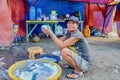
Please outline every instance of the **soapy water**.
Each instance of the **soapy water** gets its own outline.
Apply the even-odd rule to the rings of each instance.
[[[42,63],[44,62],[39,62],[29,61],[26,63],[26,67],[24,69],[20,70],[16,70],[14,74],[15,76],[22,80],[48,80],[48,79],[53,77],[58,74],[59,71],[57,66],[54,65],[50,63],[46,62]]]

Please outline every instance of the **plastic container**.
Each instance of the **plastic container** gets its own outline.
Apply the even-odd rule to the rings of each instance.
[[[37,20],[41,20],[42,18],[42,12],[41,8],[37,8]]]
[[[51,14],[50,16],[50,20],[57,20],[57,15],[55,15]]]
[[[52,54],[59,57],[61,61],[63,58],[60,52],[61,51],[55,51],[53,52],[52,53]]]
[[[22,37],[20,36],[18,36],[17,39],[17,41],[21,42],[22,41]]]
[[[52,54],[43,54],[37,57],[40,59],[42,59],[51,61],[57,63],[60,61],[60,57]]]
[[[63,30],[62,26],[58,25],[56,28],[56,35],[63,35]]]
[[[31,20],[35,20],[36,19],[35,15],[36,15],[35,7],[31,6],[33,7],[30,7],[29,12],[29,19]]]
[[[57,20],[57,15],[56,11],[52,10],[54,11],[51,11],[50,20]]]
[[[83,30],[83,35],[86,37],[90,37],[90,32],[89,25],[86,25],[84,29]]]
[[[58,73],[54,74],[54,76],[51,76],[53,77],[46,79],[49,80],[56,80],[61,76],[62,72],[62,68],[57,64],[56,63],[45,60],[41,60],[38,59],[34,60],[25,60],[17,62],[11,66],[9,67],[8,72],[9,77],[13,80],[21,80],[14,75],[14,74],[16,71],[17,70],[23,70],[26,66],[28,63],[28,62],[33,61],[41,62],[46,63],[50,63],[52,65],[56,66],[58,70]],[[41,77],[43,76],[41,75],[40,75]],[[53,70],[54,70],[54,69],[53,68]]]

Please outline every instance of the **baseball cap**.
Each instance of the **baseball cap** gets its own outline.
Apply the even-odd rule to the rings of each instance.
[[[73,21],[79,25],[79,19],[78,18],[74,16],[71,16],[65,20],[65,22],[72,21]]]

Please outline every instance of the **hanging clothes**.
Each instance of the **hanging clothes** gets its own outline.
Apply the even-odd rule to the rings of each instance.
[[[10,45],[13,41],[13,35],[12,22],[10,15],[10,13],[8,12],[10,12],[8,7],[7,0],[0,0],[0,14],[1,12],[0,17],[0,47],[3,46],[10,46]]]
[[[12,20],[14,23],[15,24],[19,25],[18,31],[17,35],[21,36],[25,36],[25,30],[26,32],[25,27],[26,16],[28,12],[27,5],[27,0],[11,0],[11,7],[10,5],[11,9],[11,16]],[[25,16],[25,14],[26,14],[26,15]]]

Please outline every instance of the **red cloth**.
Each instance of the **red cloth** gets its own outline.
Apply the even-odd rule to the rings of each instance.
[[[102,23],[103,25],[104,20],[102,18],[106,17],[105,16],[106,11],[105,13],[106,7],[104,5],[94,4],[86,3],[85,8],[85,25],[89,25],[91,29],[94,25],[95,27],[95,23],[96,21],[99,22],[100,21],[101,22],[100,25]],[[96,14],[97,13],[99,14]],[[94,18],[94,16],[95,16],[95,17]],[[99,17],[100,16],[102,17]],[[100,20],[100,18],[101,18],[101,19]]]
[[[117,28],[117,32],[120,39],[120,22],[116,22]]]
[[[116,11],[116,12],[114,20],[116,21],[120,21],[120,10]]]
[[[90,28],[95,27],[101,32],[105,34],[106,34],[112,31],[112,27],[113,17],[113,11],[115,7],[116,6],[109,6],[103,5],[93,4],[87,3],[86,5],[86,9],[85,12],[86,10],[85,15],[85,24],[90,26]]]
[[[13,35],[12,22],[9,12],[8,5],[7,4],[7,0],[0,0],[0,14],[1,12],[0,17],[0,46],[9,46],[13,41]]]
[[[27,0],[12,0],[11,3],[11,16],[12,20],[14,23],[15,24],[19,25],[18,34],[16,35],[25,36],[25,30],[26,32],[25,27],[25,12],[27,9],[26,8],[27,2],[24,2]]]
[[[112,2],[113,1],[115,0],[69,0],[72,1],[77,1],[86,2],[95,3],[104,4],[108,4]]]

